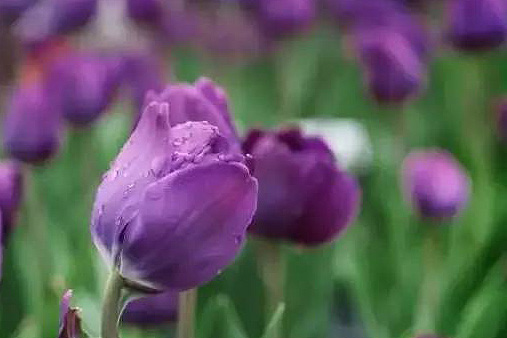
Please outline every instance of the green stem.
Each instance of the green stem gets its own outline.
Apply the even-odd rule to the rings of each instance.
[[[180,292],[179,297],[179,302],[177,332],[177,338],[194,338],[195,334],[195,312],[197,296],[197,289],[191,289],[186,291]]]
[[[265,289],[265,293],[267,300],[267,320],[269,321],[271,317],[278,308],[280,304],[284,303],[285,267],[281,245],[275,242],[267,240],[258,240],[258,260],[261,277],[263,281]],[[277,338],[282,336],[282,328],[280,324],[274,336],[272,337]]]
[[[102,309],[101,328],[101,338],[119,338],[118,328],[118,324],[120,312],[120,305],[122,297],[123,280],[119,273],[115,270],[112,270],[106,285]]]

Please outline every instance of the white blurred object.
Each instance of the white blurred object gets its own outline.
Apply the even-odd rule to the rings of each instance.
[[[366,129],[361,123],[355,120],[351,119],[323,118],[318,118],[314,119],[304,119],[295,121],[307,135],[317,135],[322,137],[326,142],[334,153],[339,163],[347,169],[355,171],[361,171],[367,169],[370,165],[372,161],[372,148],[370,139]]]

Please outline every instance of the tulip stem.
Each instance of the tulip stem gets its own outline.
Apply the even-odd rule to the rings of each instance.
[[[282,252],[282,248],[280,244],[269,240],[260,240],[258,243],[258,253],[259,267],[264,285],[265,289],[265,293],[267,300],[267,321],[269,322],[271,318],[280,305],[284,303],[285,267]],[[282,326],[278,324],[274,338],[278,338],[282,336]]]
[[[113,269],[106,284],[103,303],[101,323],[101,338],[119,338],[118,326],[120,311],[120,303],[122,298],[123,280],[118,271]]]
[[[195,312],[197,296],[197,288],[188,290],[179,293],[179,304],[178,315],[177,334],[177,338],[194,338],[195,316]]]

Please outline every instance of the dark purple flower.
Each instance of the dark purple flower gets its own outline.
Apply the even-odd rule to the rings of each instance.
[[[160,19],[163,12],[162,0],[127,0],[127,12],[130,18],[141,23],[152,24],[150,25],[157,24]]]
[[[80,310],[77,308],[70,308],[70,301],[72,297],[72,290],[68,290],[63,296],[60,304],[60,308],[59,329],[58,338],[84,338],[88,336],[83,332],[81,326],[81,319],[79,315]]]
[[[142,52],[129,52],[124,57],[123,64],[125,80],[127,86],[133,99],[136,116],[135,122],[137,123],[142,111],[142,108],[146,94],[150,91],[160,92],[164,87],[165,80],[163,75],[164,71],[162,64],[157,59],[154,55],[154,53]]]
[[[228,139],[231,147],[239,152],[240,146],[240,142],[233,124],[229,110],[227,97],[223,89],[207,78],[201,76],[193,85],[187,84],[170,85],[158,95],[152,92],[148,94],[146,98],[147,102],[154,101],[171,103],[171,113],[169,117],[171,125],[179,124],[188,121],[205,121],[217,127],[222,135]]]
[[[94,242],[110,266],[116,268],[124,278],[134,284],[138,284],[160,290],[174,289],[181,290],[192,288],[207,282],[213,278],[225,267],[231,263],[242,246],[246,229],[255,211],[257,195],[257,182],[251,175],[243,157],[233,146],[222,130],[203,119],[210,105],[220,114],[213,103],[203,99],[204,94],[191,85],[177,85],[161,94],[162,101],[156,99],[148,103],[136,128],[105,176],[98,190],[93,211],[91,229]],[[187,122],[198,117],[198,122]]]
[[[22,175],[20,165],[13,161],[2,161],[0,164],[0,202],[2,238],[4,242],[11,231],[11,230],[15,221],[15,216],[20,203],[22,188]]]
[[[5,20],[9,22],[14,20],[20,16],[23,12],[39,0],[0,0],[0,20]]]
[[[366,84],[376,100],[381,103],[401,103],[418,92],[424,82],[426,66],[422,56],[411,42],[408,37],[397,30],[390,28],[384,29],[365,29],[360,31],[356,36],[357,40],[359,56],[365,72]]]
[[[495,48],[505,41],[507,34],[507,3],[503,0],[451,0],[448,12],[448,38],[455,48],[466,51],[477,51]]]
[[[318,245],[332,240],[352,221],[359,207],[360,193],[356,180],[337,166],[333,154],[324,142],[319,137],[304,137],[298,129],[288,129],[275,132],[270,132],[255,130],[250,132],[243,143],[245,153],[252,154],[255,164],[255,175],[259,183],[259,192],[258,207],[252,225],[248,228],[251,233],[273,239],[285,240],[308,246]]]
[[[122,314],[122,322],[133,324],[140,326],[146,326],[166,324],[176,321],[178,309],[178,291],[167,291],[154,295],[150,295],[136,299],[128,303]]]
[[[409,154],[404,161],[403,166],[403,184],[405,193],[408,199],[419,214],[423,217],[438,219],[446,218],[454,216],[466,205],[469,197],[469,179],[467,173],[451,154],[440,150],[430,150],[428,151],[416,151]]]
[[[306,27],[314,20],[316,13],[316,2],[313,0],[260,0],[252,3],[257,16],[266,33],[271,36],[278,37],[293,33]]]
[[[48,0],[40,3],[26,11],[16,23],[15,31],[17,36],[26,48],[33,49],[39,47],[58,35],[68,33],[80,28],[89,22],[95,14],[97,7],[97,0]]]
[[[31,163],[40,162],[46,160],[56,152],[59,145],[60,119],[59,111],[51,98],[51,95],[44,80],[40,79],[24,81],[15,88],[11,96],[6,116],[4,121],[3,138],[4,147],[9,155],[21,161]]]
[[[91,123],[99,117],[106,109],[111,102],[120,84],[120,61],[108,55],[88,54],[81,53],[64,56],[55,62],[51,73],[50,80],[55,91],[55,99],[61,106],[62,115],[70,122],[78,125]]]

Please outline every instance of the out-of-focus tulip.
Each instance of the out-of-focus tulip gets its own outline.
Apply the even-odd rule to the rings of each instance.
[[[55,153],[59,145],[60,119],[60,113],[51,98],[52,96],[44,80],[39,78],[34,80],[23,81],[14,88],[4,121],[3,138],[4,147],[9,155],[21,161],[32,163],[40,162],[46,160]]]
[[[503,0],[451,0],[448,12],[448,37],[453,46],[458,49],[465,51],[476,51],[492,49],[504,42],[507,36],[507,3]]]
[[[89,22],[91,18],[95,15],[97,7],[97,0],[48,0],[40,3],[26,11],[16,23],[15,31],[17,36],[26,48],[32,49],[37,48],[46,43],[60,34],[68,33],[80,28]]]
[[[305,28],[314,20],[316,13],[316,1],[312,0],[260,0],[255,2],[251,2],[258,19],[267,35],[272,36],[276,38],[290,34]]]
[[[163,11],[162,0],[127,0],[127,12],[130,18],[138,22],[143,23],[151,24],[152,25],[157,23],[160,19]]]
[[[24,11],[38,1],[36,0],[0,0],[0,21],[5,21],[9,22],[14,20],[20,16]]]
[[[224,268],[232,262],[242,245],[247,227],[255,211],[257,196],[257,181],[251,176],[243,156],[232,147],[230,141],[220,128],[206,122],[206,114],[211,106],[220,115],[219,109],[194,87],[187,85],[177,85],[162,94],[163,101],[155,100],[148,103],[136,128],[105,176],[97,192],[93,211],[91,229],[94,242],[110,266],[118,270],[122,277],[132,284],[143,285],[160,291],[169,289],[182,290],[196,287],[211,280]],[[186,122],[196,117],[200,122]]]
[[[58,338],[84,338],[88,336],[83,332],[81,326],[81,319],[79,315],[80,310],[77,308],[71,308],[70,303],[72,296],[72,290],[68,290],[63,296],[60,304],[60,308],[59,329]]]
[[[402,174],[404,190],[406,196],[421,217],[428,218],[441,219],[455,216],[467,203],[469,195],[469,179],[467,174],[463,167],[456,161],[452,155],[444,151],[438,150],[430,150],[426,151],[416,151],[409,154],[404,161]]]
[[[250,132],[244,141],[243,148],[245,152],[253,156],[255,163],[255,175],[259,183],[259,192],[258,207],[252,224],[249,228],[249,232],[272,239],[285,240],[299,244],[310,246],[318,245],[332,240],[338,236],[354,218],[358,210],[360,199],[360,191],[355,179],[337,167],[332,152],[320,138],[303,136],[298,129],[288,129],[275,132],[268,132],[256,130]]]
[[[165,80],[163,76],[164,70],[162,65],[153,55],[153,53],[141,52],[129,52],[124,57],[123,65],[125,80],[127,86],[133,99],[135,112],[136,115],[135,122],[139,119],[146,94],[150,91],[160,92],[164,87]]]
[[[418,92],[424,82],[426,68],[422,58],[411,44],[406,36],[395,30],[389,28],[387,29],[369,29],[361,31],[358,35],[358,48],[361,62],[365,70],[366,84],[369,90],[377,101],[381,103],[401,103]]]
[[[0,164],[0,206],[2,226],[2,239],[5,241],[10,232],[15,221],[15,215],[19,206],[22,192],[22,175],[20,165],[13,161],[2,161]]]
[[[167,324],[176,321],[178,309],[178,292],[174,291],[166,291],[156,295],[149,295],[132,301],[128,303],[123,312],[121,317],[123,322],[141,326],[147,326]]]
[[[84,54],[72,54],[74,55],[65,56],[56,61],[51,72],[50,81],[54,90],[56,90],[55,99],[60,105],[62,114],[69,122],[80,125],[90,123],[97,119],[106,109],[112,100],[120,83],[121,78],[120,61],[106,55]]]

